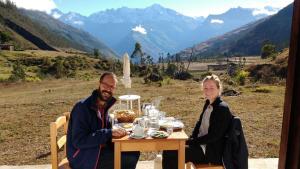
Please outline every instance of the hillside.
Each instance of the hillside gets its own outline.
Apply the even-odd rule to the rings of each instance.
[[[15,45],[17,49],[31,49],[54,50],[68,50],[72,48],[78,50],[90,52],[95,48],[99,49],[102,56],[111,57],[116,57],[115,53],[101,42],[87,33],[81,30],[74,28],[54,19],[46,14],[41,12],[35,11],[30,11],[22,9],[18,9],[13,5],[0,2],[0,29],[2,33],[7,35],[9,39],[7,43],[11,43]]]
[[[276,58],[265,63],[257,64],[253,64],[246,67],[246,69],[249,73],[249,75],[253,80],[262,82],[264,83],[273,84],[287,77],[287,72],[288,60],[289,50],[287,49],[283,49],[283,51],[277,54]],[[265,60],[269,60],[270,58],[269,59],[265,59]]]
[[[193,46],[195,52],[198,57],[207,57],[223,55],[256,55],[260,55],[262,45],[267,42],[269,42],[276,45],[278,51],[289,46],[290,35],[293,6],[292,3],[286,7],[274,15],[249,24],[237,29],[220,36],[213,38],[199,44]],[[178,53],[182,56],[186,56],[185,52],[191,52],[191,48],[188,48]]]
[[[64,79],[66,78],[87,80],[93,77],[98,77],[101,71],[113,71],[118,74],[121,72],[122,66],[121,62],[117,61],[113,59],[99,58],[93,58],[93,56],[82,53],[73,53],[58,51],[35,50],[17,51],[4,51],[4,50],[0,52],[0,83],[3,82],[5,83],[22,81],[31,82],[37,82],[49,79]],[[20,72],[24,72],[24,75],[20,74]],[[19,69],[15,69],[16,66]]]

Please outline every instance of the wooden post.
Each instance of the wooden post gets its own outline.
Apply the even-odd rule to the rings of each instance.
[[[287,76],[285,98],[284,105],[284,109],[280,148],[279,161],[278,169],[300,169],[300,107],[300,83],[299,79],[300,75],[300,29],[300,0],[295,0],[294,3],[293,15],[291,35],[290,44],[290,48],[288,62],[288,71]]]

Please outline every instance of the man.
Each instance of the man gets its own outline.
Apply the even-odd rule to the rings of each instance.
[[[112,137],[121,137],[126,135],[126,130],[119,128],[114,129],[111,124],[108,113],[109,108],[117,101],[113,96],[115,89],[116,89],[117,79],[115,74],[110,72],[101,74],[99,88],[93,91],[91,96],[77,103],[72,110],[67,133],[67,156],[71,169],[114,169],[114,153],[112,141]],[[139,156],[139,152],[125,152],[127,153],[122,153],[121,169],[135,169]]]

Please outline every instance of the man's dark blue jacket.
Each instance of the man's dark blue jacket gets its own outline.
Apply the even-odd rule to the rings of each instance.
[[[97,100],[99,96],[99,90],[94,90],[91,96],[77,103],[72,110],[67,133],[67,157],[70,165],[72,169],[96,169],[99,162],[98,160],[101,153],[101,145],[111,145],[112,133],[111,125],[108,114],[108,109],[116,102],[116,98],[112,98],[108,101],[104,110],[104,117],[98,117],[97,115],[98,111]],[[102,118],[104,118],[104,126],[102,129]]]

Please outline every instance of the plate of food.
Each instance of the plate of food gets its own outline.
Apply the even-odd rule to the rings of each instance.
[[[142,139],[146,137],[146,134],[138,135],[137,135],[133,133],[132,132],[129,136],[129,138],[136,139]]]
[[[168,128],[169,126],[173,126],[173,129],[176,130],[184,128],[184,124],[180,121],[178,120],[174,120],[172,121],[165,121],[161,123],[160,122],[160,127],[164,129]]]
[[[127,131],[132,131],[133,123],[119,123],[118,125],[123,128]]]
[[[164,131],[156,131],[154,132],[153,132],[149,135],[153,138],[166,138],[170,135],[166,132]]]

